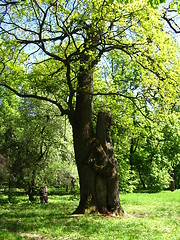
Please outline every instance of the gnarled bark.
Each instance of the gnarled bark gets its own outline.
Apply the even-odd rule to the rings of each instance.
[[[118,215],[124,212],[120,205],[119,194],[119,185],[117,171],[117,161],[114,156],[114,151],[109,132],[110,130],[112,114],[101,111],[98,115],[96,133],[93,128],[93,93],[93,75],[94,67],[93,58],[85,53],[81,57],[81,63],[78,77],[78,85],[76,99],[76,107],[72,115],[72,112],[69,117],[73,130],[73,134],[75,157],[79,175],[80,189],[80,202],[75,212],[76,213],[80,213],[93,212],[97,211],[105,214],[109,211]]]
[[[119,184],[117,170],[117,161],[114,156],[114,150],[109,133],[110,129],[111,121],[111,113],[101,112],[98,115],[96,130],[96,134],[92,135],[84,135],[80,131],[78,138],[75,134],[74,139],[75,143],[76,157],[78,169],[80,182],[80,202],[78,207],[74,213],[99,212],[107,215],[109,211],[110,212],[116,215],[123,215],[124,212],[120,204],[119,193]],[[78,154],[82,155],[81,156],[81,162],[79,162]]]

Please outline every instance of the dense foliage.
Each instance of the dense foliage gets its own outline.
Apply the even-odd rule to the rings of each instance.
[[[1,35],[0,46],[0,105],[1,111],[0,138],[1,136],[0,151],[8,161],[7,172],[5,180],[15,182],[24,187],[34,180],[51,185],[58,185],[58,177],[64,179],[77,178],[77,172],[75,168],[70,124],[77,104],[76,97],[80,94],[92,95],[94,99],[93,117],[96,121],[97,113],[101,108],[112,112],[114,124],[112,135],[115,148],[115,154],[119,164],[119,171],[120,189],[124,191],[130,191],[141,188],[145,189],[158,190],[169,187],[172,172],[175,173],[176,186],[179,187],[180,161],[180,144],[179,93],[180,78],[179,47],[173,37],[164,30],[163,14],[155,8],[151,7],[156,1],[126,1],[55,1],[43,0],[38,2],[25,0],[20,2],[13,2],[1,1],[0,31]],[[80,83],[78,79],[82,72],[93,73],[94,77],[93,90]],[[66,114],[70,120],[65,119]],[[60,119],[60,114],[65,116]]]
[[[40,104],[43,102],[39,102],[25,99],[25,100],[20,99],[6,91],[1,101],[1,125],[0,134],[1,138],[0,149],[1,154],[7,159],[2,159],[2,167],[3,177],[0,182],[5,186],[10,183],[10,187],[22,187],[28,191],[28,187],[33,184],[35,188],[39,187],[44,184],[55,186],[58,185],[58,176],[62,176],[59,182],[65,183],[65,180],[70,178],[77,179],[77,173],[75,166],[73,151],[71,131],[70,127],[67,122],[67,119],[61,117],[55,108],[48,104]]]

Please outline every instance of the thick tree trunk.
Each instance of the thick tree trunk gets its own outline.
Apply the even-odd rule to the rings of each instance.
[[[95,188],[96,198],[96,202],[97,208],[100,213],[106,213],[110,212],[121,216],[124,212],[120,204],[119,193],[119,189],[118,170],[117,161],[114,156],[114,148],[109,134],[111,123],[112,114],[105,112],[100,111],[98,115],[97,123],[96,128],[96,137],[92,141],[92,150],[89,157],[89,163],[95,171],[96,177]]]
[[[99,212],[105,214],[109,214],[109,212],[118,215],[123,215],[124,212],[120,204],[119,195],[119,184],[117,170],[117,161],[114,156],[113,148],[109,134],[111,118],[111,115],[104,112],[99,113],[98,117],[96,131],[95,135],[93,131],[92,116],[92,97],[87,94],[79,93],[77,97],[76,107],[76,111],[74,117],[73,127],[73,131],[75,154],[76,161],[79,175],[80,187],[80,202],[78,207],[74,213],[80,213]]]
[[[73,132],[74,146],[76,162],[78,170],[80,186],[80,202],[78,207],[74,213],[84,213],[91,210],[91,208],[95,210],[95,173],[88,163],[88,159],[91,147],[90,141],[93,135],[94,135],[93,131],[92,114],[92,100],[93,102],[92,96],[86,93],[85,91],[92,91],[93,77],[93,72],[88,75],[84,72],[79,77],[79,91],[76,98],[76,109],[74,115],[72,127],[73,127]]]
[[[76,100],[76,107],[74,113],[69,116],[73,130],[73,134],[75,157],[79,175],[80,189],[80,200],[79,205],[74,213],[78,214],[81,213],[98,212],[107,214],[109,212],[115,213],[118,215],[125,213],[121,207],[119,197],[119,185],[117,171],[117,161],[114,157],[113,148],[109,134],[111,119],[111,115],[104,112],[99,113],[97,122],[96,133],[93,128],[93,94],[93,60],[91,56],[84,54],[81,59],[80,71],[78,76],[78,84]]]

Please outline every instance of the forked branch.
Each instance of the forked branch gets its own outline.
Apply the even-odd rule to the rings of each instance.
[[[21,93],[16,90],[10,86],[5,83],[7,82],[2,82],[4,83],[0,83],[0,86],[2,86],[8,89],[18,96],[22,98],[29,98],[36,99],[48,102],[57,106],[59,109],[61,113],[61,115],[67,115],[69,114],[69,110],[68,109],[64,109],[60,103],[56,100],[54,100],[50,98],[44,96],[40,96],[35,94],[31,94]]]

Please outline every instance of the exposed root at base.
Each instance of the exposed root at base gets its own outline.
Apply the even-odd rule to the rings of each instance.
[[[82,214],[83,213],[73,213],[69,216],[72,217],[78,217],[86,215],[91,215],[107,218],[122,218],[127,216],[129,215],[124,212],[121,212],[118,214],[114,212],[114,213],[107,211],[107,213],[102,213],[95,211],[91,211],[93,212],[86,212]]]

